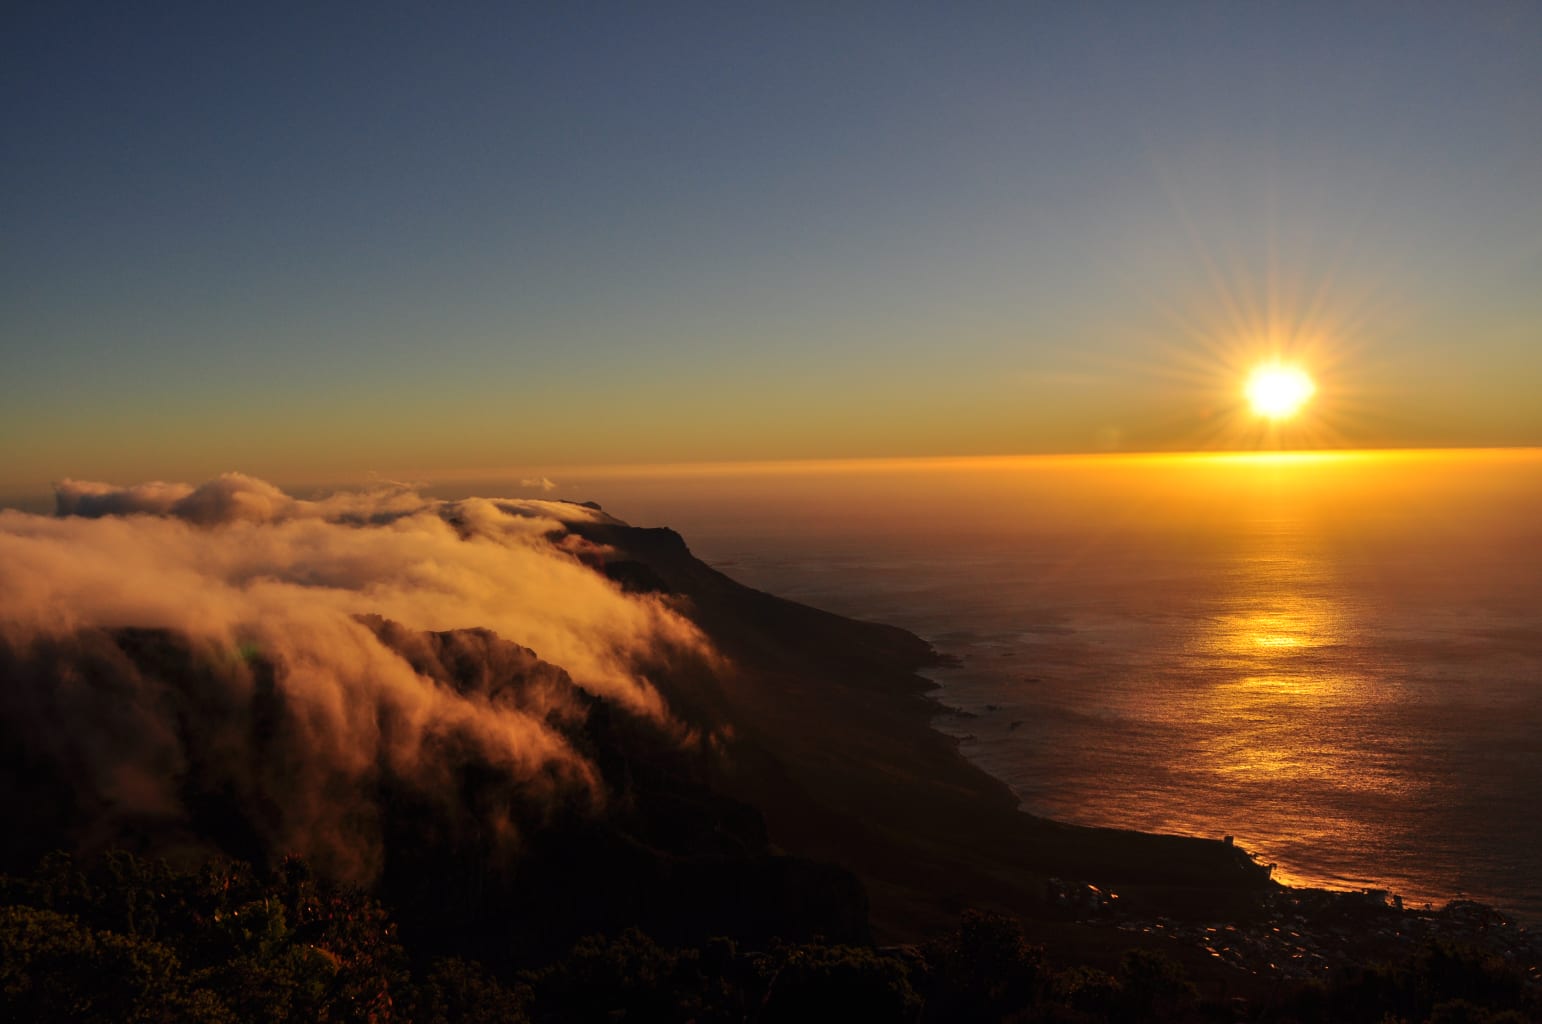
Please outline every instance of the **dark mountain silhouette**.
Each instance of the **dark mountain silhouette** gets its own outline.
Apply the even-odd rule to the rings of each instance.
[[[370,618],[374,633],[429,679],[491,702],[527,702],[559,690],[563,708],[576,702],[583,714],[549,722],[599,770],[604,798],[598,802],[553,778],[548,787],[517,776],[446,734],[435,738],[433,785],[382,763],[371,778],[372,792],[343,798],[334,813],[343,829],[352,806],[371,808],[367,825],[357,826],[380,852],[377,892],[421,949],[473,955],[483,960],[533,962],[565,951],[582,935],[637,926],[668,941],[685,942],[722,934],[752,941],[820,935],[849,942],[868,938],[863,887],[847,869],[783,854],[771,846],[758,810],[708,785],[710,749],[575,687],[565,671],[482,629],[420,634],[383,619]],[[289,853],[277,824],[281,802],[305,799],[316,773],[300,774],[304,727],[282,693],[285,667],[254,657],[254,691],[247,707],[221,698],[229,688],[210,685],[209,653],[165,630],[92,630],[20,651],[0,643],[0,675],[10,699],[55,700],[61,690],[93,689],[95,700],[71,699],[69,706],[154,715],[177,733],[164,769],[173,775],[178,805],[162,814],[107,815],[58,748],[15,729],[20,723],[51,719],[67,729],[65,717],[37,709],[0,716],[0,809],[18,825],[0,838],[4,870],[23,872],[48,850],[62,847],[86,853],[114,846],[186,860],[219,853],[270,866]],[[62,685],[23,685],[25,678],[47,671]],[[113,697],[131,686],[141,691],[132,702]]]
[[[698,624],[724,658],[718,663],[674,651],[638,667],[668,701],[666,723],[588,693],[535,652],[481,629],[424,634],[374,616],[360,620],[420,676],[478,705],[502,706],[539,719],[571,750],[531,771],[497,762],[463,731],[408,723],[397,705],[374,708],[378,765],[333,773],[302,710],[286,697],[292,665],[259,650],[223,651],[161,629],[92,629],[0,647],[0,811],[18,825],[0,839],[4,868],[23,871],[53,847],[86,853],[114,846],[190,859],[216,851],[258,864],[275,864],[311,837],[295,833],[293,806],[326,805],[301,821],[338,832],[316,864],[319,871],[369,880],[420,948],[526,962],[565,951],[578,936],[637,925],[665,942],[694,942],[719,933],[745,940],[911,938],[949,926],[971,905],[1040,916],[1053,911],[1051,877],[1119,886],[1133,898],[1170,904],[1269,885],[1266,872],[1223,842],[1066,826],[1021,813],[1007,788],[961,758],[953,741],[929,727],[937,708],[917,670],[938,659],[926,642],[898,628],[850,620],[744,587],[693,557],[678,533],[601,521],[569,527],[607,553],[594,567],[631,592],[663,595]],[[170,781],[173,792],[158,799],[104,801],[101,793],[137,793],[135,772]],[[410,758],[383,756],[410,739],[422,747]],[[338,851],[357,852],[363,867],[338,862]]]
[[[933,685],[916,673],[940,658],[922,639],[895,627],[852,620],[745,587],[694,557],[679,533],[600,522],[572,528],[616,553],[602,568],[624,587],[673,594],[731,662],[729,670],[710,675],[676,674],[658,680],[674,708],[731,726],[734,741],[717,785],[763,810],[774,841],[792,852],[853,867],[866,883],[880,935],[906,939],[948,925],[965,906],[990,906],[1028,915],[1045,913],[1051,877],[1118,886],[1131,898],[1185,905],[1225,898],[1225,892],[1269,887],[1268,871],[1224,841],[1071,826],[1022,813],[1007,787],[961,757],[955,741],[930,727],[939,707],[927,694]]]

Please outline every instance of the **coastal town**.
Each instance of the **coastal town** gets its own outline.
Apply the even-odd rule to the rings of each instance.
[[[1542,987],[1542,935],[1496,909],[1471,900],[1454,900],[1438,908],[1406,908],[1401,898],[1382,889],[1350,891],[1281,887],[1255,895],[1245,913],[1209,918],[1202,916],[1179,918],[1135,912],[1117,893],[1089,885],[1050,880],[1051,901],[1073,915],[1077,923],[1170,942],[1251,974],[1293,980],[1326,979],[1343,970],[1373,963],[1402,961],[1426,949],[1445,945],[1480,951],[1518,969],[1532,986]]]

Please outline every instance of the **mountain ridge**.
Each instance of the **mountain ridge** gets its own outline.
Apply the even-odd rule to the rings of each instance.
[[[671,595],[731,661],[721,705],[734,727],[739,758],[756,760],[762,770],[727,779],[728,790],[763,808],[774,840],[793,851],[852,866],[869,886],[878,933],[904,940],[944,924],[966,906],[989,906],[1022,914],[1043,914],[1054,899],[1051,877],[1131,888],[1159,901],[1191,900],[1197,891],[1249,891],[1271,887],[1268,870],[1225,841],[1066,825],[1024,813],[1008,787],[963,758],[956,741],[931,727],[942,708],[919,670],[942,659],[929,643],[897,627],[850,619],[749,588],[694,557],[681,535],[667,528],[641,528],[612,523],[579,523],[570,528],[613,553],[602,568],[621,584]]]

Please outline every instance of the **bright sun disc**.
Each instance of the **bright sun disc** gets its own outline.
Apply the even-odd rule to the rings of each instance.
[[[1299,368],[1274,364],[1260,367],[1252,372],[1246,383],[1245,394],[1254,411],[1259,415],[1272,419],[1283,419],[1295,415],[1317,390],[1310,377]]]

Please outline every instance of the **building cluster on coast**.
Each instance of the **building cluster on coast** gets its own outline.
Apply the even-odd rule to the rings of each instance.
[[[1186,920],[1128,913],[1116,895],[1090,886],[1066,887],[1066,905],[1077,909],[1080,922],[1150,936],[1160,936],[1194,948],[1241,970],[1293,979],[1324,978],[1339,970],[1376,962],[1396,962],[1439,942],[1482,950],[1520,968],[1533,985],[1542,986],[1542,936],[1495,909],[1472,901],[1453,901],[1440,909],[1410,910],[1383,891],[1340,892],[1316,889],[1282,888],[1258,895],[1254,912],[1225,920]]]

